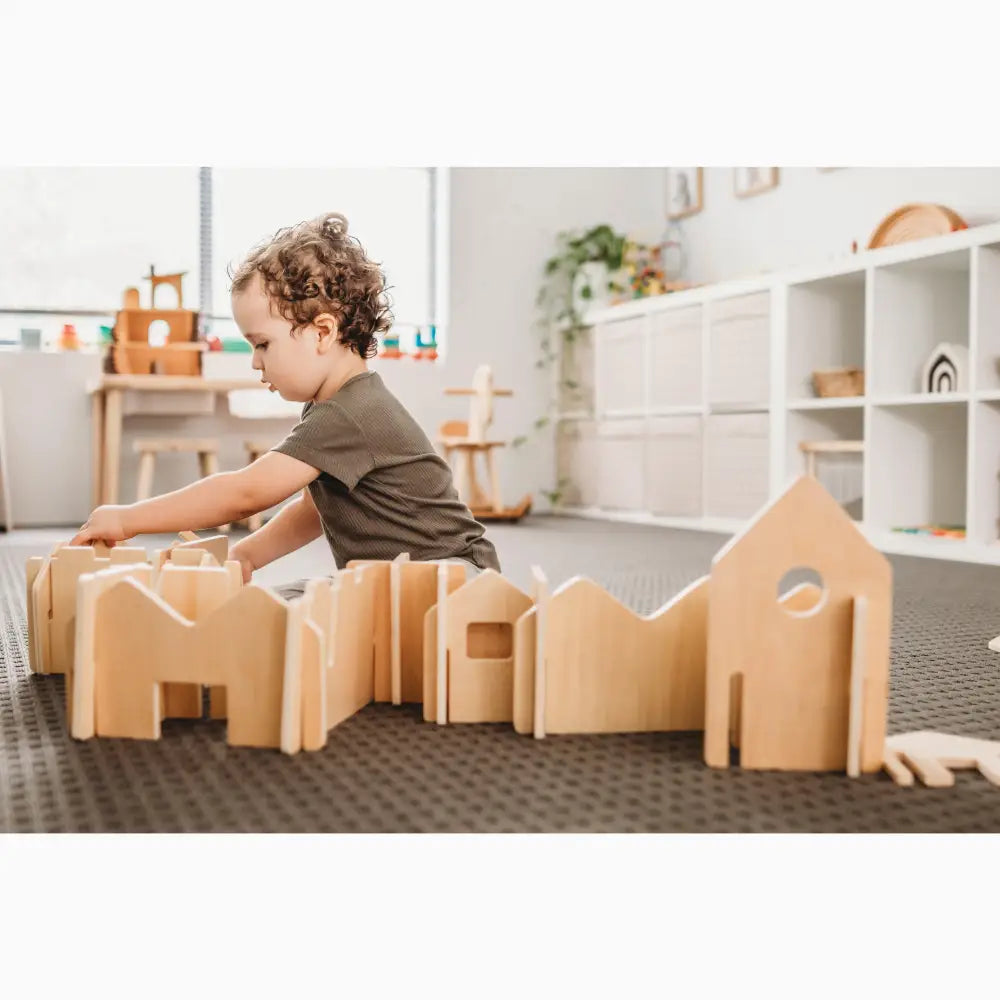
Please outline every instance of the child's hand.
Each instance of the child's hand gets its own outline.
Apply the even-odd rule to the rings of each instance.
[[[90,544],[97,542],[104,542],[110,545],[133,537],[134,533],[127,528],[125,513],[128,509],[128,505],[105,505],[95,509],[70,544],[74,546]]]
[[[244,549],[240,548],[243,543],[239,542],[230,548],[229,559],[239,561],[242,571],[242,580],[244,584],[249,584],[251,581],[252,574],[256,568],[254,562]]]

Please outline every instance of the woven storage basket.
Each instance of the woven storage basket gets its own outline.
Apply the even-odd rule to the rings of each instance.
[[[813,376],[813,386],[817,396],[822,397],[836,397],[859,396],[863,395],[865,391],[865,379],[863,369],[855,368],[844,368],[822,371],[814,371]]]

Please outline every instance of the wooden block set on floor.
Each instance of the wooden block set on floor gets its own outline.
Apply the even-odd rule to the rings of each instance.
[[[200,717],[203,686],[211,690],[212,718],[227,718],[231,745],[317,750],[325,745],[328,731],[371,702],[422,703],[424,720],[438,724],[509,723],[522,735],[634,732],[703,731],[705,763],[725,769],[735,752],[743,768],[871,773],[884,767],[899,784],[913,783],[907,764],[928,784],[947,785],[950,766],[976,766],[991,781],[1000,785],[1000,744],[927,733],[887,737],[892,568],[816,479],[803,476],[716,555],[710,571],[650,616],[637,616],[592,581],[577,576],[550,593],[544,574],[536,567],[530,596],[490,569],[467,581],[464,563],[358,560],[329,579],[310,580],[302,599],[287,601],[254,584],[243,586],[238,562],[227,561],[227,539],[189,539],[148,559],[142,549],[57,548],[50,557],[28,560],[30,664],[37,673],[66,673],[67,714],[73,736],[158,737],[164,717]],[[820,579],[782,588],[791,569],[818,571]]]

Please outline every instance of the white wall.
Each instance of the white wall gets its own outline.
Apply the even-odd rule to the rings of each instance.
[[[953,209],[971,226],[1000,220],[1000,168],[845,168],[823,173],[815,168],[781,168],[778,187],[751,198],[735,198],[731,168],[705,168],[703,211],[679,222],[687,252],[686,280],[705,283],[807,264],[817,264],[850,253],[853,240],[863,250],[879,222],[893,210],[909,202],[935,202]]]
[[[605,223],[647,239],[660,233],[664,207],[663,170],[659,169],[611,168],[467,168],[451,170],[449,203],[448,348],[444,362],[376,361],[373,365],[433,439],[442,420],[466,418],[468,400],[444,395],[446,386],[467,386],[477,365],[492,363],[497,386],[514,388],[514,398],[496,400],[493,433],[508,440],[527,431],[548,404],[551,372],[534,367],[539,355],[534,303],[544,261],[552,252],[557,231]],[[136,437],[167,433],[182,436],[213,436],[221,439],[220,465],[232,469],[243,464],[242,439],[284,433],[278,423],[241,421],[219,414],[215,417],[131,417],[126,420],[121,466],[121,500],[128,503],[135,495],[137,464],[132,445]],[[551,429],[544,430],[519,449],[505,449],[499,463],[504,498],[510,503],[531,492],[538,510],[545,506],[537,491],[555,486],[554,444]],[[89,509],[89,485],[82,471],[67,482],[58,515],[31,502],[31,493],[52,488],[41,467],[17,470],[21,523],[51,523],[52,516],[79,524]],[[188,456],[169,456],[158,464],[156,492],[174,489],[192,480],[194,460]],[[66,436],[65,447],[89,454],[89,426],[81,419],[72,424],[75,437]],[[79,377],[73,404],[84,414],[88,407],[83,376]],[[59,356],[46,356],[57,365]]]
[[[664,207],[663,171],[643,168],[459,168],[450,171],[450,251],[448,351],[445,363],[428,364],[407,360],[377,364],[387,384],[408,407],[432,438],[442,420],[466,418],[468,400],[443,396],[444,387],[469,385],[476,366],[487,362],[493,366],[496,386],[514,388],[514,398],[496,400],[492,433],[507,440],[526,432],[548,404],[551,371],[534,367],[540,353],[534,324],[536,295],[544,261],[553,251],[556,232],[606,222],[623,231],[647,237],[661,232]],[[555,486],[554,438],[549,427],[518,449],[504,449],[499,462],[504,499],[510,504],[531,492],[538,510],[546,506],[537,492]]]

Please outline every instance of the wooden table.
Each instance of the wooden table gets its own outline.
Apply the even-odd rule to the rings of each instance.
[[[122,399],[124,391],[195,392],[227,393],[234,390],[253,389],[268,391],[258,378],[205,378],[201,376],[142,375],[118,375],[106,374],[92,391],[92,453],[93,457],[92,506],[118,503],[122,431]]]

